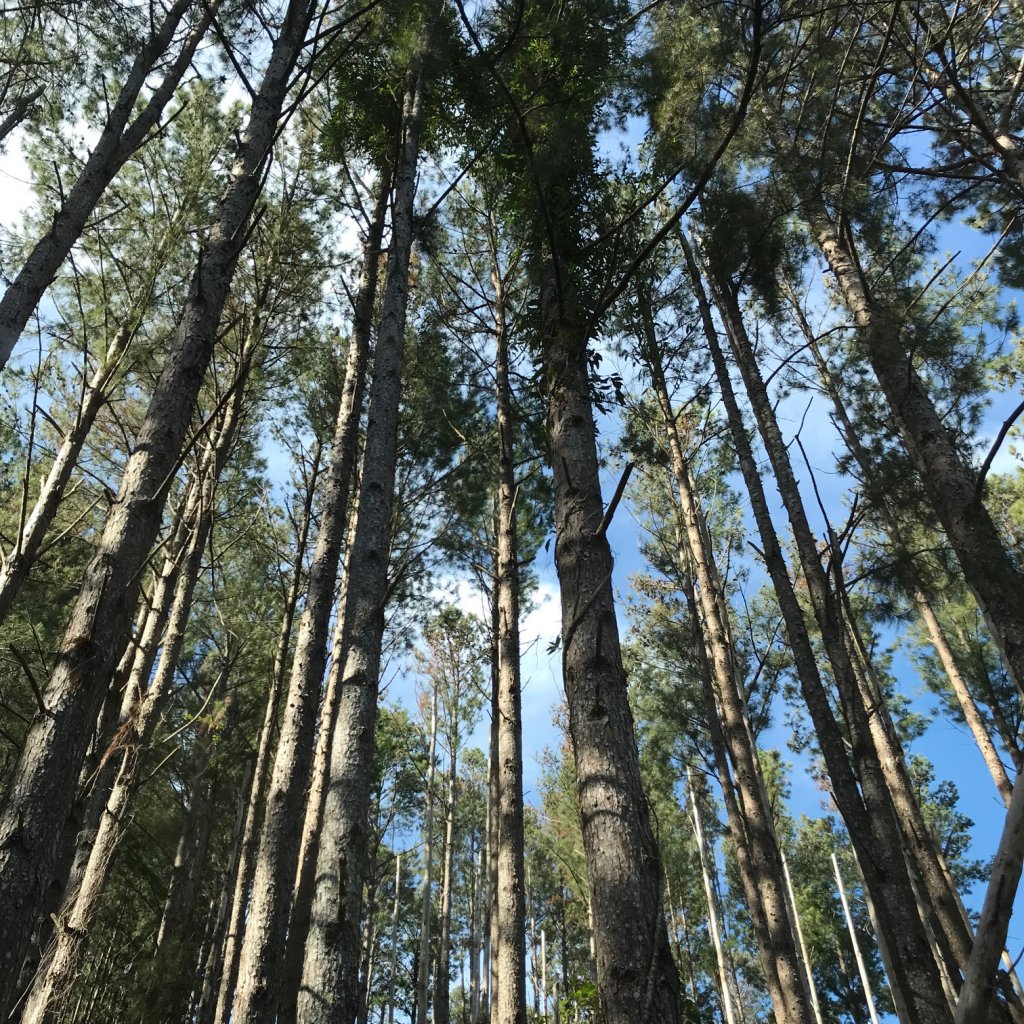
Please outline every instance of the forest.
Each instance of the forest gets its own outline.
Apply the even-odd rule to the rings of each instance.
[[[1013,916],[1024,859],[1024,342],[1016,303],[1024,282],[1024,6],[1012,0],[9,0],[0,34],[0,1021],[36,1024],[1024,1024],[1022,916]]]

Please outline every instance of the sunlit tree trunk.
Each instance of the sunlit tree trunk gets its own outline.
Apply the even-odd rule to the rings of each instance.
[[[434,814],[436,766],[437,716],[437,691],[435,687],[432,695],[426,793],[426,811],[424,820],[423,871],[418,966],[416,994],[417,1020],[426,1022],[429,996],[429,971],[431,955],[430,932],[432,916],[432,891]]]
[[[490,1024],[526,1024],[523,779],[519,621],[519,575],[517,538],[514,433],[504,282],[498,264],[496,228],[492,222],[490,229],[496,346],[496,386],[498,449],[498,472],[496,589],[497,615],[497,741],[498,763],[497,949],[492,951],[497,961],[498,989],[490,1011]]]
[[[349,498],[356,459],[380,248],[390,182],[383,173],[378,184],[374,214],[365,242],[362,269],[353,314],[353,329],[325,484],[317,541],[310,567],[306,597],[296,642],[288,691],[260,839],[231,1019],[236,1024],[268,1024],[275,1018],[287,976],[286,938],[300,852],[305,808],[302,799],[313,768],[313,750],[317,708],[326,663],[330,617],[334,603],[339,563],[348,517]],[[331,708],[326,706],[321,727],[330,733]],[[303,940],[292,931],[296,954]],[[311,795],[317,806],[318,811],[320,792]]]
[[[891,984],[908,1006],[908,1020],[917,1024],[948,1024],[949,1016],[935,963],[918,915],[902,855],[896,821],[880,772],[856,775],[848,758],[846,740],[836,721],[818,669],[804,617],[770,515],[763,484],[742,417],[699,272],[687,240],[681,236],[681,244],[700,311],[727,418],[762,545],[765,562],[777,594],[803,694],[828,770],[836,803],[848,827],[869,884],[886,907],[879,920],[893,950]],[[833,598],[823,573],[796,482],[763,385],[749,357],[739,361],[792,526],[805,576],[815,582],[812,592],[816,615],[824,619],[831,635],[830,657],[837,656],[837,677],[843,672],[847,681],[852,676],[841,631],[837,637],[826,613]],[[730,341],[744,329],[733,304],[723,315]],[[854,754],[867,751],[866,728],[854,734]],[[861,784],[871,784],[871,791],[861,791]]]
[[[453,895],[457,760],[457,737],[453,734],[457,729],[457,723],[450,738],[450,757],[446,790],[446,805],[445,828],[439,908],[439,929],[434,980],[433,1024],[450,1024],[450,970],[451,922]]]
[[[356,528],[349,565],[344,608],[343,667],[340,678],[341,696],[330,761],[330,774],[317,860],[316,885],[298,1005],[298,1017],[305,1024],[352,1019],[358,1007],[358,967],[361,901],[369,827],[368,816],[390,539],[410,260],[420,132],[423,120],[423,69],[417,66],[407,77],[403,103],[402,136],[395,168],[395,194],[390,253],[374,362]]]
[[[714,557],[711,540],[691,469],[684,455],[676,411],[672,408],[649,295],[637,294],[642,352],[662,416],[685,537],[697,584],[695,588],[702,615],[704,643],[707,649],[714,689],[707,715],[718,716],[731,765],[740,821],[737,833],[744,853],[743,862],[751,876],[744,879],[764,971],[778,1022],[812,1024],[813,1010],[801,967],[787,901],[782,863],[772,816],[749,723],[730,631],[726,598]]]
[[[221,965],[210,1021],[216,1024],[227,1024],[237,977],[245,919],[253,877],[259,836],[270,778],[270,763],[277,727],[280,696],[288,666],[293,624],[305,572],[304,565],[312,520],[313,505],[321,469],[321,447],[316,443],[305,485],[304,500],[295,543],[294,564],[282,618],[271,681],[258,740],[253,782],[232,888],[228,922],[220,955]]]

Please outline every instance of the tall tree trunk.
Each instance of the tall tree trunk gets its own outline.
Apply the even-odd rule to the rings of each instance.
[[[255,763],[251,759],[246,767],[239,792],[235,823],[232,833],[234,839],[226,867],[223,872],[220,898],[214,923],[205,955],[201,960],[201,974],[193,993],[191,1016],[198,1024],[212,1024],[220,979],[224,966],[225,939],[230,920],[233,890],[245,836],[245,828],[255,783]]]
[[[714,325],[698,267],[685,237],[680,239],[697,301],[741,470],[760,537],[764,559],[780,604],[801,687],[829,774],[836,803],[849,830],[868,883],[884,907],[878,918],[893,953],[891,985],[899,990],[912,1024],[949,1024],[948,1009],[942,996],[938,971],[920,921],[904,863],[896,820],[879,772],[869,770],[858,779],[847,757],[846,740],[836,721],[818,668],[804,618],[768,509],[765,492]],[[832,639],[830,659],[834,651],[842,659],[837,662],[847,681],[851,676],[841,630],[838,635],[826,613],[834,600],[823,573],[798,488],[762,382],[758,388],[759,375],[748,359],[739,362],[797,542],[805,577],[814,582],[812,593],[816,618],[823,619]],[[722,313],[731,341],[744,327],[727,307]],[[853,735],[855,756],[866,751],[868,740],[863,729]]]
[[[490,1012],[490,1024],[526,1024],[523,769],[519,621],[519,574],[516,514],[515,455],[508,330],[506,326],[504,281],[499,268],[496,229],[492,222],[490,229],[496,341],[496,387],[498,450],[497,552],[496,599],[498,618],[495,640],[497,657],[497,772],[498,783],[497,850],[497,948],[491,952],[497,958],[498,992]]]
[[[107,694],[95,731],[95,738],[80,770],[75,801],[60,838],[61,849],[53,870],[53,881],[42,916],[37,919],[29,955],[23,963],[18,993],[28,992],[38,971],[40,958],[49,944],[55,920],[66,895],[77,891],[82,883],[94,841],[118,771],[118,757],[105,755],[134,714],[151,674],[167,618],[172,608],[177,577],[188,548],[187,541],[200,509],[201,489],[194,474],[186,488],[167,541],[164,563],[154,585],[152,597],[141,602],[136,618],[141,624],[138,638],[125,650]]]
[[[397,854],[395,858],[395,874],[394,891],[391,922],[389,985],[387,1012],[388,1024],[394,1024],[395,994],[398,948],[398,928],[400,905],[401,883],[401,854]]]
[[[214,743],[226,738],[232,727],[237,713],[232,695],[226,695],[225,725],[219,731],[202,724],[194,749],[190,753],[190,794],[175,854],[163,910],[157,933],[153,958],[156,963],[177,964],[177,956],[194,911],[213,824],[212,805],[214,794],[208,766],[214,753]]]
[[[330,761],[330,775],[317,861],[317,881],[298,1006],[299,1019],[308,1024],[337,1020],[351,1021],[357,1009],[360,906],[368,838],[368,816],[390,540],[411,246],[420,132],[423,119],[423,68],[417,67],[408,75],[403,102],[402,137],[396,168],[392,240],[374,363],[355,536],[351,553],[344,606],[343,668],[340,678],[341,696]]]
[[[783,866],[771,812],[750,727],[729,627],[726,600],[692,471],[684,455],[676,411],[672,408],[649,295],[638,295],[643,353],[662,415],[685,533],[685,544],[692,558],[703,622],[703,642],[707,647],[714,690],[707,712],[709,717],[718,716],[730,760],[740,820],[737,831],[751,875],[744,883],[753,896],[751,910],[769,990],[778,1024],[813,1024],[813,1010],[801,967],[786,896]]]
[[[183,218],[188,204],[182,203],[152,254],[152,264],[141,292],[108,346],[103,361],[88,380],[73,422],[66,431],[31,511],[20,526],[14,547],[3,560],[0,570],[0,622],[5,620],[39,555],[45,551],[44,541],[57,513],[83,448],[98,414],[108,399],[112,381],[123,363],[144,316],[150,306],[161,266],[173,242],[177,240],[185,226]]]
[[[306,601],[300,624],[274,767],[268,794],[242,948],[232,1019],[235,1024],[268,1024],[275,1019],[286,975],[286,938],[300,850],[304,807],[302,798],[312,771],[316,714],[326,662],[330,615],[333,607],[356,455],[380,249],[390,183],[387,174],[380,174],[374,213],[366,239],[360,280],[353,312],[353,330],[348,353],[345,380],[339,403],[316,546],[310,568]],[[331,729],[330,708],[325,708],[321,729]]]
[[[832,852],[831,859],[847,927],[857,965],[859,975],[872,1024],[879,1024],[869,977],[857,937],[836,855]]]
[[[556,563],[561,589],[563,672],[582,821],[583,840],[593,911],[600,1005],[607,1024],[676,1024],[680,1019],[679,979],[664,920],[661,863],[642,782],[614,604],[611,556],[601,492],[589,371],[587,317],[574,291],[573,274],[558,251],[535,258],[535,272],[540,284],[541,347],[547,396],[548,457],[553,470],[556,528]]]
[[[786,886],[795,930],[813,1009],[816,1024],[824,1024],[821,1013],[815,981],[802,930],[799,911],[791,876],[785,854],[782,854],[782,863]]]
[[[440,896],[438,945],[434,979],[433,1024],[450,1024],[450,974],[451,920],[453,898],[457,760],[457,744],[454,737],[450,737],[451,753],[447,779],[445,833]]]
[[[1019,597],[1024,590],[1024,574],[1009,555],[981,498],[981,490],[975,471],[965,463],[914,367],[898,327],[871,294],[849,243],[841,238],[819,197],[804,189],[801,199],[820,247],[835,277],[841,298],[854,319],[867,356],[931,502],[957,556],[967,584],[975,596],[1019,693],[1024,699],[1024,614]]]
[[[34,921],[49,881],[59,834],[67,818],[88,740],[126,641],[139,587],[139,569],[147,559],[160,525],[169,480],[173,475],[200,387],[216,342],[219,321],[246,233],[245,229],[262,186],[261,170],[272,145],[292,71],[302,48],[316,0],[291,0],[251,113],[227,189],[197,265],[177,334],[151,399],[134,451],[126,464],[121,487],[71,615],[56,667],[43,697],[47,711],[34,719],[0,817],[0,904],[6,908],[0,926],[0,1017],[10,1011],[11,983],[16,981]]]
[[[243,348],[235,371],[233,399],[223,412],[212,447],[204,453],[183,501],[184,509],[176,525],[171,546],[179,548],[166,563],[156,588],[157,594],[147,616],[143,639],[135,654],[130,675],[123,692],[118,727],[93,773],[95,778],[64,890],[63,910],[55,920],[57,933],[52,950],[35,976],[23,1019],[50,1020],[58,1011],[53,1002],[65,997],[64,987],[78,970],[98,900],[102,895],[120,833],[119,823],[134,797],[141,760],[168,697],[184,636],[204,546],[211,530],[216,486],[234,447],[242,417],[243,399],[253,357],[252,347]],[[159,646],[162,665],[151,682],[149,677]],[[130,648],[122,660],[122,666],[130,659]]]
[[[293,623],[304,576],[304,565],[312,519],[312,510],[321,469],[321,446],[316,444],[305,491],[302,514],[295,546],[293,573],[287,593],[271,680],[258,742],[253,782],[232,889],[228,923],[220,956],[222,964],[217,983],[216,1000],[212,1011],[211,1024],[228,1024],[238,972],[245,919],[256,862],[257,848],[270,778],[270,763],[277,726],[279,699],[288,665]]]
[[[363,942],[363,949],[360,966],[360,990],[358,1011],[355,1024],[368,1024],[370,998],[372,991],[376,944],[378,936],[377,931],[376,900],[377,886],[375,881],[367,898],[365,912],[367,924]]]
[[[1004,802],[1008,807],[1012,792],[1012,786],[965,679],[958,666],[917,568],[911,559],[909,568],[913,578],[913,598],[969,728]],[[837,384],[821,352],[814,334],[799,302],[788,283],[784,283],[784,288],[815,362],[821,382],[832,403],[837,422],[848,449],[868,481],[874,474],[871,461],[848,414]],[[883,496],[878,499],[877,506],[891,540],[902,551],[906,550],[898,520],[892,508]]]
[[[196,525],[186,561],[179,578],[158,671],[151,685],[123,730],[120,742],[110,753],[115,757],[120,747],[119,770],[94,841],[80,888],[69,893],[57,923],[53,949],[45,958],[26,1003],[21,1024],[58,1024],[63,1014],[63,1001],[80,969],[91,929],[140,776],[144,756],[169,694],[181,649],[202,554],[212,521],[212,504],[204,502],[205,506]],[[212,500],[212,486],[205,497]]]
[[[732,774],[715,691],[711,661],[706,649],[691,565],[692,559],[684,537],[680,535],[678,545],[680,552],[680,570],[692,631],[698,674],[704,693],[712,758],[726,811],[727,824],[738,866],[747,906],[761,958],[766,985],[773,1000],[780,999],[782,984],[774,960],[765,951],[771,949],[771,933],[760,886],[750,855],[750,842]],[[716,957],[720,958],[720,996],[727,1017],[742,1016],[738,998],[733,1000],[735,969],[728,963],[720,927],[716,925],[719,934]],[[707,866],[703,862],[704,850],[700,849],[709,910],[709,922],[716,915],[719,901],[717,872],[712,855]],[[704,844],[699,814],[688,775],[696,838],[699,844]]]
[[[143,44],[110,111],[95,145],[55,216],[48,232],[39,240],[0,301],[0,368],[5,366],[29,318],[83,230],[108,185],[130,156],[147,141],[192,61],[196,51],[220,5],[219,0],[201,6],[192,0],[176,0]],[[136,102],[161,57],[169,50],[181,21],[191,9],[198,15],[160,81],[134,119]]]
[[[498,883],[498,844],[499,782],[498,737],[500,711],[498,703],[499,687],[497,640],[499,629],[498,592],[495,585],[491,593],[491,610],[493,646],[492,660],[491,726],[489,734],[487,811],[487,860],[483,970],[484,976],[484,990],[482,996],[482,1014],[488,1021],[498,998],[498,963],[496,952],[499,944]],[[525,921],[524,917],[524,968],[525,972]]]
[[[426,796],[426,811],[424,825],[424,859],[418,963],[416,987],[416,999],[417,1019],[426,1022],[429,996],[430,932],[432,913],[432,891],[434,816],[436,764],[437,717],[437,690],[435,686],[432,696]]]

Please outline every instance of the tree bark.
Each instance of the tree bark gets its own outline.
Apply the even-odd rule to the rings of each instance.
[[[413,218],[420,135],[423,119],[423,68],[417,67],[408,75],[403,102],[402,136],[396,168],[392,242],[374,362],[356,528],[350,561],[344,608],[343,669],[340,678],[341,696],[330,761],[331,767],[317,862],[317,881],[298,1006],[302,1024],[352,1020],[357,1010],[360,907],[368,837],[368,814],[390,540]]]
[[[217,329],[235,267],[246,236],[245,229],[262,186],[260,171],[270,151],[294,64],[299,56],[314,8],[314,0],[292,0],[253,107],[226,193],[194,274],[179,328],[151,399],[135,449],[126,466],[121,486],[68,624],[59,659],[44,696],[47,711],[34,719],[0,817],[0,903],[6,910],[0,925],[0,1016],[9,1012],[10,984],[16,977],[49,877],[59,833],[67,817],[90,734],[126,640],[139,586],[139,568],[147,559],[160,525],[168,481],[173,476],[197,396],[217,339]]]
[[[1012,786],[965,679],[958,666],[916,567],[911,563],[910,570],[913,575],[913,598],[976,744],[1005,804],[1009,806]],[[827,365],[797,298],[786,283],[785,290],[815,362],[821,382],[832,403],[838,424],[848,449],[867,480],[873,476],[872,465],[844,405],[836,382]],[[884,498],[879,498],[878,509],[892,541],[905,550],[896,516]]]
[[[782,860],[748,718],[729,626],[726,600],[691,468],[684,455],[676,412],[672,409],[649,295],[639,294],[638,301],[642,350],[662,416],[686,539],[685,543],[692,560],[703,623],[703,642],[707,648],[713,685],[707,715],[718,718],[732,767],[733,786],[739,803],[737,835],[744,850],[743,864],[751,875],[743,881],[759,907],[750,906],[763,966],[778,1024],[812,1024],[814,1015],[799,959],[796,939],[788,909]]]
[[[401,883],[401,854],[397,854],[395,858],[395,876],[390,938],[390,962],[387,1013],[388,1024],[394,1024],[395,994],[395,987],[397,967],[398,943],[398,928],[400,905]]]
[[[100,411],[108,399],[112,380],[123,363],[143,317],[150,304],[162,259],[183,228],[184,204],[153,251],[153,263],[143,291],[112,340],[102,363],[89,378],[73,422],[66,432],[31,511],[20,528],[15,545],[0,565],[0,624],[6,619],[43,546],[44,541],[56,515],[86,440]]]
[[[688,242],[681,236],[681,244],[700,311],[738,460],[760,536],[764,557],[783,615],[800,685],[828,771],[835,800],[849,831],[868,884],[884,909],[878,916],[886,941],[893,951],[891,983],[908,1009],[908,1020],[917,1024],[949,1024],[949,1012],[942,995],[938,971],[921,925],[902,854],[896,820],[879,772],[870,768],[857,777],[848,759],[846,744],[819,673],[803,614],[771,519],[763,485],[730,378],[699,271]],[[834,617],[829,610],[835,601],[824,575],[786,450],[756,365],[751,364],[748,345],[738,361],[796,539],[799,555],[819,623],[824,622],[823,635],[830,639],[829,658],[836,657],[836,678],[849,682],[851,676],[843,634],[832,625]],[[723,309],[723,317],[731,342],[744,330],[733,305]],[[868,752],[869,739],[863,727],[853,734],[853,752],[858,761]]]
[[[256,864],[255,860],[270,777],[270,761],[277,727],[279,699],[287,668],[293,623],[304,575],[304,565],[312,519],[312,509],[319,479],[322,452],[318,443],[315,448],[305,493],[301,520],[295,547],[293,573],[286,599],[270,685],[258,742],[251,796],[247,810],[237,865],[233,879],[229,917],[221,953],[221,971],[217,981],[216,1001],[212,1010],[211,1024],[227,1024],[236,983],[247,908]]]
[[[497,946],[493,953],[497,958],[498,990],[490,1012],[490,1024],[525,1024],[526,1018],[523,769],[519,617],[519,576],[516,510],[514,431],[510,371],[509,340],[505,317],[506,297],[498,260],[496,231],[492,222],[490,232],[496,342],[496,388],[498,451],[497,552],[496,598],[498,615],[496,642],[497,660],[497,747],[498,755]]]
[[[343,388],[339,403],[316,546],[310,568],[306,601],[300,623],[274,767],[268,794],[242,948],[232,1018],[233,1024],[269,1024],[276,1016],[286,976],[286,937],[303,832],[304,805],[302,800],[312,769],[316,715],[325,667],[330,616],[333,607],[356,458],[381,240],[390,181],[381,173],[374,213],[366,239]],[[321,728],[330,731],[332,714],[326,704]],[[292,932],[292,941],[302,944],[302,937]],[[319,803],[319,793],[310,797]]]
[[[438,696],[436,686],[432,695],[426,800],[426,811],[424,825],[424,859],[418,965],[416,988],[416,999],[417,1019],[426,1022],[429,996],[430,934],[432,911],[433,833],[434,796],[436,771],[437,707]]]
[[[193,593],[202,555],[212,522],[212,491],[210,487],[201,517],[196,524],[186,560],[178,579],[173,609],[169,618],[159,670],[123,733],[118,773],[92,846],[81,886],[67,897],[57,923],[53,949],[45,958],[26,1003],[21,1024],[58,1024],[63,1014],[63,1003],[81,967],[91,927],[100,903],[118,843],[128,820],[128,812],[137,787],[145,753],[168,697],[182,646]]]
[[[1018,596],[1024,591],[1024,574],[1011,559],[981,498],[975,471],[964,462],[916,370],[896,325],[868,290],[853,251],[839,236],[820,199],[805,189],[800,198],[820,247],[836,279],[839,292],[855,323],[867,356],[931,502],[957,556],[967,584],[975,596],[1016,687],[1024,700],[1024,613]]]
[[[556,563],[561,589],[563,672],[594,921],[600,1004],[607,1024],[676,1024],[680,1019],[679,979],[664,920],[661,864],[643,788],[614,606],[611,551],[601,525],[604,517],[587,359],[587,318],[573,290],[572,271],[557,252],[536,258],[535,272],[540,282],[541,348],[547,394],[549,459],[553,470],[556,525]]]
[[[250,759],[246,767],[239,792],[235,824],[232,832],[233,840],[227,865],[224,870],[218,907],[205,955],[201,960],[201,975],[193,991],[191,1018],[199,1024],[211,1024],[215,1010],[219,983],[224,966],[223,961],[225,942],[232,906],[231,901],[244,839],[244,833],[255,782],[255,763]]]
[[[440,896],[438,947],[434,979],[433,1024],[450,1024],[450,974],[451,920],[453,897],[457,758],[457,737],[449,737],[451,754],[447,778],[445,833]]]

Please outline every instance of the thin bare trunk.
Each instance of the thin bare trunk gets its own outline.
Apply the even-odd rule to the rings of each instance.
[[[423,68],[418,67],[408,74],[403,103],[402,138],[395,170],[395,194],[391,248],[375,355],[356,528],[345,595],[339,710],[331,752],[330,774],[317,860],[315,892],[297,1012],[304,1024],[353,1019],[357,1009],[360,912],[368,839],[368,817],[390,540],[412,233],[420,132],[423,120]]]
[[[490,1024],[526,1024],[525,967],[525,929],[523,773],[519,623],[519,581],[513,413],[509,373],[509,339],[506,327],[504,282],[498,264],[496,229],[492,222],[490,231],[496,341],[496,385],[498,452],[497,553],[496,595],[497,615],[497,755],[498,801],[497,824],[498,849],[497,864],[497,947],[491,953],[496,957],[498,981],[497,999],[491,1001]]]
[[[287,976],[286,938],[303,833],[304,808],[302,798],[312,771],[316,715],[326,662],[328,634],[348,513],[349,498],[356,459],[380,247],[390,183],[386,174],[381,174],[373,219],[365,243],[362,269],[353,316],[354,326],[335,426],[316,547],[310,567],[306,601],[301,618],[260,841],[231,1017],[234,1024],[268,1024],[275,1018]],[[321,727],[329,733],[332,716],[327,705]],[[292,931],[292,941],[301,946],[302,936]],[[318,809],[320,793],[311,795]]]
[[[222,962],[212,1019],[213,1024],[227,1024],[237,978],[245,920],[255,867],[258,842],[270,779],[270,762],[277,726],[279,701],[287,667],[293,623],[304,575],[304,565],[312,519],[312,509],[320,473],[321,449],[318,443],[314,450],[295,547],[293,571],[286,598],[271,680],[258,742],[253,783],[232,890],[231,904],[221,957]]]
[[[816,984],[803,935],[797,901],[787,860],[784,853],[782,859],[782,864],[792,917],[797,937],[815,1018],[816,1024],[823,1024]]]
[[[41,552],[45,551],[44,541],[57,513],[83,448],[98,414],[108,399],[114,377],[123,364],[143,316],[150,306],[160,267],[172,243],[178,239],[184,227],[184,216],[187,206],[183,203],[152,253],[152,264],[141,292],[108,346],[103,361],[88,380],[73,422],[67,429],[33,506],[21,525],[14,546],[0,565],[0,622],[5,620],[21,588]]]
[[[235,823],[232,833],[234,838],[227,864],[224,871],[217,911],[205,956],[201,961],[201,981],[193,992],[192,1017],[199,1024],[212,1024],[220,978],[224,968],[225,939],[229,925],[235,879],[237,874],[245,835],[245,828],[255,783],[255,764],[251,760],[246,767],[239,792]]]
[[[448,772],[446,799],[446,819],[440,896],[438,945],[434,979],[433,1024],[450,1024],[450,976],[451,920],[453,897],[456,794],[457,748],[455,736],[449,737],[451,756]]]
[[[433,832],[434,797],[436,770],[437,711],[437,691],[435,687],[432,696],[426,799],[427,803],[424,825],[424,869],[421,902],[421,914],[417,984],[416,994],[417,1020],[426,1022],[429,988],[430,946],[430,931],[432,912]]]
[[[1005,804],[1009,805],[1012,792],[1012,786],[968,686],[959,668],[925,588],[912,561],[909,568],[914,578],[914,600],[973,737]],[[873,472],[871,461],[847,412],[837,384],[822,355],[813,332],[792,289],[785,283],[784,288],[815,361],[822,384],[832,403],[836,418],[848,449],[867,479],[871,479]],[[878,507],[891,539],[902,548],[901,530],[895,513],[884,497],[879,497]]]
[[[195,529],[186,562],[179,577],[159,669],[123,735],[118,774],[93,844],[81,886],[67,897],[57,924],[53,948],[45,957],[24,1009],[22,1024],[57,1024],[64,1012],[63,1001],[80,969],[92,926],[139,779],[144,755],[169,694],[181,647],[203,549],[211,524],[212,507],[207,504]]]
[[[706,714],[718,717],[731,764],[733,782],[740,819],[736,832],[744,849],[743,865],[752,873],[744,880],[764,970],[777,1020],[782,1024],[812,1024],[813,1010],[799,961],[797,945],[788,910],[782,860],[751,730],[730,631],[726,598],[692,471],[684,455],[676,412],[672,407],[649,296],[640,295],[638,302],[642,351],[662,415],[685,536],[685,546],[691,558],[703,624],[703,637],[697,640],[706,645],[714,692]]]
[[[401,880],[401,853],[395,856],[395,878],[391,925],[391,940],[388,1003],[387,1010],[388,1024],[394,1024],[395,994],[395,987],[397,967],[398,944],[398,927],[400,904]]]
[[[851,943],[854,953],[860,978],[872,1024],[879,1024],[869,977],[857,937],[836,855],[832,853],[831,859]]]
[[[687,778],[687,788],[704,889],[707,904],[709,932],[715,954],[718,971],[718,988],[723,1018],[726,1024],[735,1024],[728,967],[725,956],[721,930],[718,919],[716,898],[709,871],[709,859],[714,871],[714,860],[707,855],[696,794],[688,771]]]
[[[892,986],[899,989],[909,1012],[907,1020],[919,1024],[948,1024],[949,1018],[935,963],[920,921],[903,858],[896,820],[880,773],[867,760],[858,780],[847,755],[846,741],[835,718],[817,666],[806,623],[770,515],[762,481],[714,325],[698,267],[685,236],[680,240],[698,303],[740,467],[758,529],[766,565],[778,597],[804,698],[827,766],[836,803],[846,823],[868,881],[885,909],[879,920],[894,952]],[[843,633],[836,626],[835,601],[824,575],[789,460],[762,381],[745,345],[738,360],[794,532],[803,570],[837,679],[854,692]],[[731,342],[746,337],[734,304],[724,305],[723,316]],[[871,742],[862,723],[852,734],[854,755],[860,764]]]

